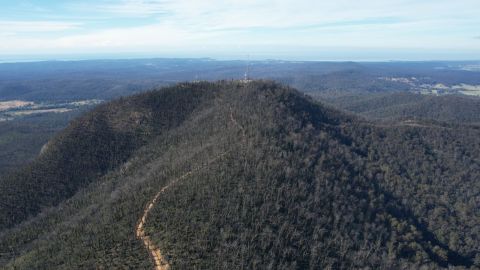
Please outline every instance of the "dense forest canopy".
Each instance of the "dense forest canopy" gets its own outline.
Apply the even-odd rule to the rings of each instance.
[[[142,244],[135,236],[135,228],[145,206],[165,186],[184,175],[154,203],[144,231],[161,250],[172,269],[196,268],[201,269],[433,269],[455,267],[459,269],[480,267],[480,215],[478,211],[480,182],[480,129],[474,125],[437,122],[432,121],[379,123],[339,111],[316,101],[297,90],[268,81],[221,81],[211,82],[183,83],[106,103],[77,119],[50,141],[46,150],[30,164],[0,179],[0,265],[6,269],[31,269],[122,268],[151,269],[153,264]]]

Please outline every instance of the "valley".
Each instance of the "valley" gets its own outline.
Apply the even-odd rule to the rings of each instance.
[[[421,80],[428,80],[428,78],[418,79],[414,77],[410,78],[394,78],[384,77],[379,79],[387,81],[404,83],[411,87],[411,92],[426,95],[459,95],[476,96],[480,96],[480,85],[472,85],[461,83],[462,84],[448,86],[441,83],[434,84],[422,83]]]
[[[0,101],[0,122],[5,121],[10,121],[14,120],[23,116],[32,115],[44,114],[51,113],[62,113],[71,112],[75,110],[80,110],[84,107],[88,108],[102,103],[102,100],[84,100],[72,102],[52,102],[42,102],[38,103],[30,101],[14,100],[10,101]]]

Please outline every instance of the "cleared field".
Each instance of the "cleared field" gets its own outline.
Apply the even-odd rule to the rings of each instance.
[[[10,101],[6,101],[0,102],[0,111],[5,111],[24,107],[34,105],[34,103],[33,102],[17,100],[14,100]]]
[[[476,85],[460,84],[462,85],[454,86],[453,89],[456,89],[461,93],[465,95],[478,96],[480,96],[480,85]]]
[[[9,113],[10,115],[15,116],[20,116],[36,114],[49,113],[63,113],[67,112],[72,111],[72,109],[62,108],[57,108],[53,109],[49,109],[33,110],[29,110],[17,111]]]

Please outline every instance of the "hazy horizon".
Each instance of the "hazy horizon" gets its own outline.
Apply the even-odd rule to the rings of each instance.
[[[375,58],[371,59],[359,58],[318,58],[318,59],[290,57],[267,57],[247,55],[225,56],[216,57],[212,56],[180,55],[165,55],[133,54],[124,53],[126,54],[93,54],[85,55],[81,54],[63,55],[0,55],[0,64],[11,63],[26,63],[58,61],[72,62],[77,61],[128,60],[157,59],[196,59],[194,60],[208,59],[214,61],[266,61],[307,62],[359,62],[357,63],[368,62],[480,62],[480,56],[478,59],[446,58],[439,59],[431,58],[399,58],[395,59],[385,58]]]

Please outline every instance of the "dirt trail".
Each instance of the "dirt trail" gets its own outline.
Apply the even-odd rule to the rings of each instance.
[[[207,164],[202,165],[194,169],[175,179],[161,189],[146,206],[141,217],[138,222],[135,230],[137,238],[142,241],[143,244],[152,258],[154,263],[154,270],[166,270],[170,269],[170,265],[163,255],[161,251],[158,246],[156,246],[149,236],[145,232],[145,225],[149,214],[151,210],[162,194],[168,189],[174,185],[181,180],[204,168],[209,164],[214,162],[226,155],[229,152],[225,152],[208,161]],[[246,136],[244,127],[239,124],[235,118],[233,114],[233,110],[230,106],[230,121],[242,131],[242,137],[245,142]]]
[[[138,223],[136,229],[136,237],[142,241],[144,246],[148,251],[154,262],[155,268],[157,270],[166,270],[170,268],[170,266],[163,256],[160,250],[153,242],[148,235],[145,234],[145,226],[147,218],[151,210],[161,195],[163,193],[170,187],[182,179],[187,177],[193,173],[193,171],[191,171],[177,178],[161,189],[155,196],[147,205],[143,212],[143,214]]]

